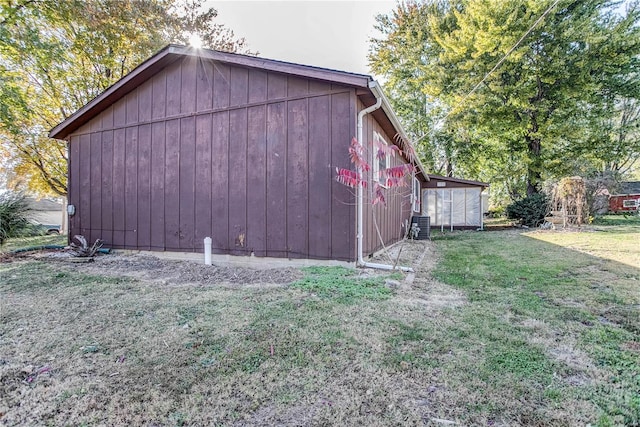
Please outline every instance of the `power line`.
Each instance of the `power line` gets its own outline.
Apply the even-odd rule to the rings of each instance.
[[[469,92],[439,121],[444,122],[453,112],[460,105],[464,103],[487,79],[492,73],[498,69],[507,58],[551,11],[561,0],[555,0],[521,37],[507,52],[489,72],[487,72],[480,82],[475,85],[470,92]],[[414,141],[415,144],[433,132],[431,132],[426,134]]]

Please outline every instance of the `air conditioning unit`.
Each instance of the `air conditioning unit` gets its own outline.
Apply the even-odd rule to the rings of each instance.
[[[411,224],[416,223],[420,230],[419,230],[416,240],[430,240],[430,216],[412,216],[411,220]]]

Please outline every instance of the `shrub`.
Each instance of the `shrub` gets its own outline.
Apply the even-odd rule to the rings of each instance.
[[[507,217],[510,219],[519,219],[524,226],[534,227],[543,223],[548,210],[548,200],[546,195],[541,192],[517,201],[507,206],[506,210]]]
[[[0,195],[0,244],[3,244],[5,239],[20,236],[28,227],[29,223],[27,218],[27,214],[30,209],[27,201],[25,197],[22,193],[6,192]]]

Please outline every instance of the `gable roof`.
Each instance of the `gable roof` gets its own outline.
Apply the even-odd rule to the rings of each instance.
[[[106,109],[121,98],[168,65],[186,56],[193,56],[232,65],[254,68],[306,78],[315,79],[348,86],[356,88],[361,93],[365,93],[374,100],[378,97],[382,98],[382,105],[380,109],[395,131],[398,144],[405,151],[412,144],[403,129],[388,100],[381,90],[380,86],[371,76],[300,64],[233,53],[222,52],[208,49],[200,49],[178,45],[169,45],[139,65],[130,72],[55,127],[49,133],[50,138],[63,139]],[[417,166],[420,173],[424,176],[425,180],[429,179],[424,168],[417,157],[412,160]],[[376,116],[381,115],[376,111]]]
[[[618,193],[619,194],[640,194],[640,181],[630,181],[626,182],[621,182],[620,185],[620,189]]]
[[[489,183],[482,182],[470,180],[461,179],[457,178],[441,176],[437,175],[429,174],[428,177],[430,180],[439,181],[443,181],[461,184],[465,184],[478,186],[485,187],[485,188],[490,186]]]

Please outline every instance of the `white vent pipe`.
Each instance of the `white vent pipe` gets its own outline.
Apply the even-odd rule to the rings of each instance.
[[[205,260],[204,261],[205,265],[212,265],[212,261],[211,257],[212,253],[212,239],[211,237],[208,237],[204,238],[204,256]]]

